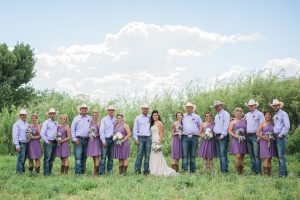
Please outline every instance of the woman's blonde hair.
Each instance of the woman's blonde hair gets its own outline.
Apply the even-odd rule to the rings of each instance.
[[[66,121],[68,121],[68,116],[65,114],[61,114],[59,118],[61,119],[62,118],[66,118]]]
[[[243,115],[244,115],[243,110],[242,108],[238,107],[236,107],[234,111],[234,114],[236,114],[236,112],[241,112],[242,114]]]

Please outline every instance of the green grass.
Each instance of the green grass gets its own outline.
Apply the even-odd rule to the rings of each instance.
[[[204,174],[202,170],[202,161],[197,158],[197,170],[196,174],[182,174],[176,177],[159,177],[136,175],[133,173],[134,157],[130,159],[129,166],[129,171],[127,176],[119,176],[117,170],[117,161],[114,162],[114,174],[101,177],[92,177],[92,162],[90,158],[88,160],[88,170],[87,175],[76,177],[73,172],[74,158],[70,157],[71,165],[71,171],[69,175],[60,175],[60,163],[59,159],[55,159],[54,173],[49,177],[34,174],[30,175],[27,171],[24,175],[15,175],[15,156],[0,156],[0,199],[103,199],[300,199],[300,162],[299,155],[288,156],[289,177],[285,178],[278,178],[278,166],[277,159],[273,159],[273,173],[271,177],[267,177],[251,175],[246,165],[245,174],[241,176],[236,175],[234,171],[234,157],[230,156],[229,159],[230,173],[227,175],[223,175],[218,172],[218,160],[215,161],[215,175],[210,175]],[[248,157],[245,164],[249,165]],[[170,162],[170,157],[166,159]]]

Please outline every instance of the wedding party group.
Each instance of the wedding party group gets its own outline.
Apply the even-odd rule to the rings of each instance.
[[[204,121],[196,112],[196,107],[193,103],[189,102],[184,105],[185,113],[180,112],[174,113],[175,120],[171,125],[172,139],[171,143],[172,155],[172,163],[170,168],[163,154],[164,132],[164,126],[159,111],[155,110],[150,113],[150,107],[146,104],[140,105],[141,113],[135,119],[132,131],[122,114],[115,114],[117,109],[111,104],[106,109],[107,115],[100,120],[98,111],[94,110],[88,116],[89,108],[86,104],[79,105],[78,110],[79,114],[72,120],[71,126],[68,125],[68,116],[64,114],[59,115],[59,123],[56,119],[59,112],[51,107],[47,113],[48,119],[40,125],[37,114],[31,114],[31,124],[27,122],[27,111],[23,108],[19,113],[19,120],[13,124],[12,135],[17,154],[16,173],[21,174],[25,172],[25,160],[29,158],[29,173],[40,173],[40,160],[43,154],[44,158],[43,165],[43,172],[45,176],[51,175],[54,161],[57,156],[61,159],[61,174],[67,174],[69,170],[69,164],[70,150],[69,141],[73,142],[75,163],[74,169],[77,176],[85,173],[87,157],[92,157],[94,166],[93,171],[94,176],[112,173],[114,159],[119,160],[119,174],[126,175],[130,153],[130,140],[133,136],[137,149],[137,154],[133,172],[137,174],[160,176],[173,176],[180,175],[178,171],[196,173],[196,156],[203,158],[203,168],[208,173],[213,173],[214,169],[213,162],[216,157],[220,159],[220,171],[228,174],[228,152],[235,156],[235,166],[237,174],[243,174],[245,155],[249,155],[251,162],[251,171],[256,174],[271,175],[271,159],[276,156],[279,161],[279,176],[284,177],[288,175],[285,155],[287,138],[290,127],[289,115],[282,110],[284,103],[274,99],[270,106],[275,112],[268,110],[263,113],[258,110],[259,103],[252,98],[245,104],[249,110],[245,115],[242,108],[238,107],[234,109],[232,118],[224,108],[224,103],[216,100],[211,107],[215,108],[216,112],[215,116],[210,112],[206,112]],[[179,171],[179,163],[180,159],[182,164]],[[43,149],[41,145],[40,139],[42,139]],[[199,137],[201,141],[199,146]]]

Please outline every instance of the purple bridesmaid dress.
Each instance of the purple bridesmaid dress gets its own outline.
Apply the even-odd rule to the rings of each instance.
[[[260,141],[260,158],[265,159],[269,158],[276,157],[278,156],[277,152],[276,143],[275,145],[275,140],[271,140],[270,142],[270,146],[268,146],[268,142],[265,140],[261,138]],[[262,128],[262,135],[265,136],[268,132],[272,132],[273,133],[274,126],[273,122],[271,123],[265,127]]]
[[[68,157],[70,156],[70,152],[69,145],[68,141],[64,141],[66,142],[60,143],[61,144],[57,145],[56,152],[56,157],[61,157],[63,158]],[[66,126],[66,125],[64,126],[59,126],[58,129],[58,133],[59,131],[62,135],[62,139],[65,139],[67,137]]]
[[[239,143],[237,138],[231,137],[230,154],[245,154],[249,153],[247,151],[246,141],[240,141],[240,143]],[[241,120],[235,124],[234,123],[233,129],[234,134],[238,129],[242,129],[246,134],[246,131],[247,123],[245,119],[243,119]]]
[[[179,122],[174,122],[174,124],[176,127],[174,131],[178,135],[172,135],[172,158],[175,159],[182,159],[182,145],[181,140],[179,136],[178,133],[182,132],[183,128],[182,124],[178,123]]]
[[[102,143],[100,139],[100,135],[97,135],[97,136],[92,138],[92,137],[89,138],[88,143],[87,151],[86,155],[89,156],[93,157],[96,156],[101,156],[101,153]],[[98,134],[99,134],[99,127],[98,123],[94,123],[96,124],[91,124],[90,128],[94,128]]]
[[[202,138],[198,154],[201,157],[207,159],[211,159],[218,156],[218,155],[215,142],[215,138],[213,137],[208,140]],[[211,123],[207,125],[207,126],[203,128],[203,132],[205,132],[209,127],[213,132],[213,129],[215,124],[216,123],[212,122]]]
[[[42,155],[42,150],[40,142],[40,139],[31,139],[28,145],[28,157],[31,161],[32,160],[40,159]],[[33,131],[32,135],[35,136],[39,135],[38,134],[38,125],[31,125],[31,127]]]
[[[126,140],[120,145],[114,144],[114,159],[127,159],[129,157],[130,151],[130,145],[128,140]],[[123,124],[114,128],[114,134],[117,134],[115,133],[120,132],[123,136],[123,138],[126,137],[126,131]]]

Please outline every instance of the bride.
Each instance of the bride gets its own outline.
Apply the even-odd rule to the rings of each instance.
[[[163,151],[158,151],[154,152],[152,147],[151,149],[150,158],[149,169],[150,167],[150,173],[151,175],[160,176],[168,176],[177,175],[178,173],[167,165],[167,163],[163,155]],[[163,140],[163,138],[164,128],[157,110],[154,110],[151,115],[150,122],[150,127],[152,135],[152,144],[157,143],[158,143],[162,144]]]

